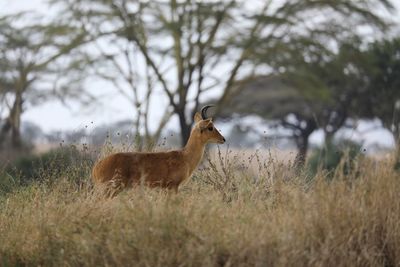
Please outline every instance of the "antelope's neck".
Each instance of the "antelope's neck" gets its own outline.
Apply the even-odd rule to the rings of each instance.
[[[204,153],[205,145],[205,143],[200,142],[191,136],[183,150],[184,155],[185,159],[188,164],[190,169],[190,173],[192,173],[200,162]]]

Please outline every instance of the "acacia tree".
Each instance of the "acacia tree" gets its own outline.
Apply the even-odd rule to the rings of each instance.
[[[364,94],[367,89],[368,84],[365,78],[365,72],[359,67],[366,63],[363,57],[361,49],[361,42],[355,35],[354,38],[347,40],[339,45],[338,53],[324,53],[318,52],[318,56],[312,56],[308,53],[297,53],[298,49],[293,49],[293,58],[288,62],[282,62],[285,69],[280,75],[301,93],[310,96],[310,91],[315,93],[312,96],[314,102],[318,101],[320,104],[310,103],[310,107],[313,111],[313,116],[316,126],[324,131],[326,143],[330,143],[338,130],[345,126],[353,127],[347,123],[349,118],[357,119],[363,106],[359,106],[360,102],[358,99]],[[301,51],[308,51],[304,49]]]
[[[366,116],[366,112],[371,113],[374,109],[369,106],[365,96],[370,85],[370,71],[365,69],[370,67],[358,42],[347,43],[341,44],[338,52],[334,53],[315,47],[311,50],[312,54],[304,47],[300,49],[302,41],[288,43],[287,47],[281,47],[281,52],[290,53],[291,57],[278,60],[273,63],[280,67],[276,73],[265,76],[256,76],[250,77],[237,83],[236,87],[228,97],[228,107],[224,115],[229,112],[244,115],[255,114],[267,120],[269,124],[275,127],[287,130],[291,133],[288,137],[294,140],[298,150],[295,162],[299,168],[304,165],[308,148],[309,137],[315,130],[322,129],[325,134],[325,140],[327,144],[331,142],[335,133],[343,127],[355,127],[349,123]],[[380,73],[378,77],[384,77]],[[378,106],[376,110],[382,110]],[[388,109],[393,111],[393,107]]]
[[[277,134],[272,135],[268,134],[269,138],[284,137],[293,140],[297,148],[298,152],[296,158],[296,163],[301,167],[304,163],[310,136],[318,127],[315,117],[314,111],[324,105],[320,97],[318,102],[312,97],[305,94],[288,81],[281,75],[272,74],[265,76],[257,76],[248,78],[237,83],[235,88],[232,92],[232,95],[228,96],[227,106],[221,115],[224,117],[229,117],[233,114],[238,114],[242,116],[252,115],[256,115],[264,119],[269,126],[276,129]],[[289,132],[284,134],[281,132]]]
[[[258,110],[262,117],[275,120],[276,124],[284,128],[291,130],[298,149],[296,164],[300,167],[304,165],[308,144],[308,139],[312,132],[320,128],[325,132],[326,142],[330,142],[337,131],[346,125],[347,119],[360,114],[360,109],[356,102],[357,98],[365,92],[367,85],[363,71],[359,67],[365,63],[360,49],[364,35],[357,31],[359,25],[367,25],[382,32],[387,28],[386,20],[375,14],[371,6],[382,5],[390,11],[392,7],[389,1],[377,1],[363,2],[360,7],[355,3],[348,5],[342,6],[343,2],[335,1],[333,9],[337,11],[332,17],[328,16],[324,22],[316,26],[313,30],[289,35],[285,39],[274,42],[265,43],[260,39],[260,45],[253,52],[253,60],[258,64],[268,63],[274,76],[260,77],[250,77],[250,81],[254,78],[259,81],[252,82],[262,88],[264,86],[259,82],[268,81],[264,85],[265,89],[269,88],[268,97],[264,98],[257,96],[239,97],[244,94],[241,89],[236,90],[237,97],[247,103],[250,99],[272,105]],[[271,88],[271,79],[279,80],[279,84]],[[248,106],[247,111],[258,107],[254,103]],[[339,17],[344,14],[348,15],[337,23]],[[232,92],[231,96],[227,94],[228,98],[236,94]]]
[[[378,41],[370,45],[363,54],[365,62],[360,68],[365,74],[364,78],[368,83],[368,89],[361,100],[364,104],[365,109],[363,110],[362,117],[369,118],[375,117],[381,120],[383,126],[391,132],[395,141],[396,149],[396,159],[395,168],[400,170],[400,37],[391,39]]]
[[[272,55],[275,46],[293,34],[310,37],[311,33],[317,35],[329,28],[331,32],[342,32],[344,28],[355,23],[362,25],[369,21],[381,22],[380,18],[370,11],[369,6],[374,3],[391,4],[385,0],[353,1],[348,0],[338,1],[295,1],[291,0],[281,1],[272,0],[249,3],[245,1],[197,1],[193,0],[179,1],[137,1],[117,0],[113,1],[93,0],[68,1],[55,0],[51,1],[63,7],[59,17],[69,21],[75,21],[85,25],[86,32],[91,36],[102,36],[102,42],[109,48],[116,44],[131,44],[141,73],[135,81],[139,91],[147,91],[146,83],[142,84],[140,76],[149,78],[143,79],[152,81],[153,91],[161,91],[167,100],[172,112],[178,117],[183,143],[188,138],[194,112],[199,108],[199,103],[204,102],[207,96],[219,94],[217,112],[221,109],[236,80],[269,65],[267,61],[255,63],[253,55],[258,51]],[[136,106],[144,115],[146,107],[142,102],[150,99],[143,99],[134,102],[141,103],[140,107]],[[104,31],[112,32],[105,38]],[[329,42],[329,38],[324,39]]]
[[[12,148],[19,148],[22,144],[20,131],[21,125],[21,116],[27,109],[44,102],[50,98],[56,97],[64,101],[64,97],[72,97],[82,99],[87,95],[78,86],[84,77],[81,59],[75,61],[71,51],[84,41],[85,37],[81,32],[76,33],[74,28],[59,24],[47,24],[36,22],[34,17],[27,18],[27,14],[15,14],[0,18],[0,70],[0,99],[1,103],[0,118],[0,147],[10,137]],[[30,25],[23,24],[24,19],[29,19]]]
[[[131,96],[137,112],[136,116],[137,128],[141,126],[147,130],[149,106],[154,91],[162,92],[167,99],[166,110],[165,114],[169,114],[168,110],[172,107],[172,113],[178,116],[183,142],[188,139],[190,132],[190,127],[194,113],[199,107],[201,95],[221,84],[221,77],[213,72],[214,68],[222,62],[224,55],[220,52],[227,49],[226,44],[230,42],[230,31],[225,32],[226,36],[222,38],[220,30],[224,25],[228,31],[228,23],[235,1],[214,3],[194,1],[187,1],[181,2],[171,1],[167,3],[160,2],[120,1],[71,1],[66,7],[72,18],[81,20],[88,34],[92,36],[102,36],[105,25],[113,28],[113,33],[97,41],[104,44],[108,49],[115,44],[131,48],[120,53],[115,53],[110,57],[111,52],[104,49],[101,53],[113,61],[113,66],[121,73],[126,72],[125,79],[130,86]],[[120,92],[127,92],[115,82],[121,75],[114,76],[107,74],[106,79],[112,80]],[[118,61],[117,57],[122,56],[135,60]],[[170,116],[165,116],[159,125],[163,126]],[[129,62],[142,65],[135,69]],[[135,91],[142,92],[142,98]],[[140,116],[144,116],[142,124],[140,120]],[[187,113],[189,105],[192,109]],[[232,80],[236,74],[232,74]]]

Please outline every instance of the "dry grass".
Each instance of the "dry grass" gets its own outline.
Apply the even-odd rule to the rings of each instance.
[[[14,192],[0,197],[0,265],[85,266],[111,265],[117,266],[400,266],[400,175],[391,170],[390,162],[375,163],[368,160],[359,160],[353,173],[343,176],[339,166],[333,180],[328,182],[321,173],[311,181],[305,174],[295,174],[286,165],[272,161],[264,162],[262,157],[256,155],[251,159],[260,162],[258,169],[249,171],[237,158],[221,153],[213,162],[218,162],[202,168],[180,191],[177,195],[158,190],[143,188],[127,191],[112,199],[104,199],[93,192],[89,183],[79,186],[71,182],[70,177],[64,177],[52,184],[34,184],[30,187],[16,188]]]

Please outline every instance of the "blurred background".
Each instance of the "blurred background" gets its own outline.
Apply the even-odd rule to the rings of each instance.
[[[392,154],[400,143],[400,2],[396,0],[317,0],[205,1],[65,0],[0,0],[0,168],[5,168],[20,158],[45,153],[63,146],[75,146],[83,150],[96,149],[108,142],[127,146],[129,150],[158,150],[184,145],[190,134],[194,113],[206,104],[215,104],[215,108],[209,110],[232,150],[276,150],[275,155],[285,160],[293,159],[302,167],[310,155],[331,149],[334,156],[340,151],[350,148],[356,152],[379,158]],[[397,162],[400,157],[397,149]]]

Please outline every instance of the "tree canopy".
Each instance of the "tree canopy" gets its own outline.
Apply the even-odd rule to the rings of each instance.
[[[137,72],[130,76],[138,91],[149,97],[143,98],[134,95],[137,110],[137,119],[148,112],[146,103],[150,102],[152,91],[162,92],[170,111],[178,117],[183,143],[188,139],[193,115],[199,108],[199,104],[211,96],[219,95],[217,108],[219,112],[237,80],[267,68],[276,68],[273,62],[290,54],[281,52],[282,47],[287,47],[293,39],[300,40],[304,45],[324,47],[328,52],[335,48],[329,48],[328,43],[336,44],[337,40],[344,39],[351,35],[354,28],[359,28],[367,25],[380,29],[384,29],[387,23],[370,7],[381,8],[392,8],[390,2],[385,0],[353,1],[348,0],[334,1],[290,1],[259,1],[250,3],[245,1],[197,1],[193,0],[179,1],[128,1],[124,0],[112,1],[93,0],[67,1],[54,0],[51,2],[62,8],[59,19],[73,21],[84,29],[85,33],[109,48],[108,59],[120,56],[113,47],[129,47],[129,51],[134,51],[132,56],[143,68],[136,68]],[[139,123],[138,128],[146,127],[146,117]]]
[[[9,136],[15,148],[21,146],[20,130],[21,126],[21,117],[24,111],[43,102],[55,97],[63,101],[69,97],[82,100],[89,94],[83,91],[80,85],[84,77],[84,68],[80,56],[72,54],[73,49],[84,43],[85,36],[73,27],[61,24],[35,22],[35,18],[31,18],[28,26],[22,22],[28,15],[21,13],[0,18],[0,55],[2,59],[0,63],[0,101],[1,105],[0,116],[0,147]]]

